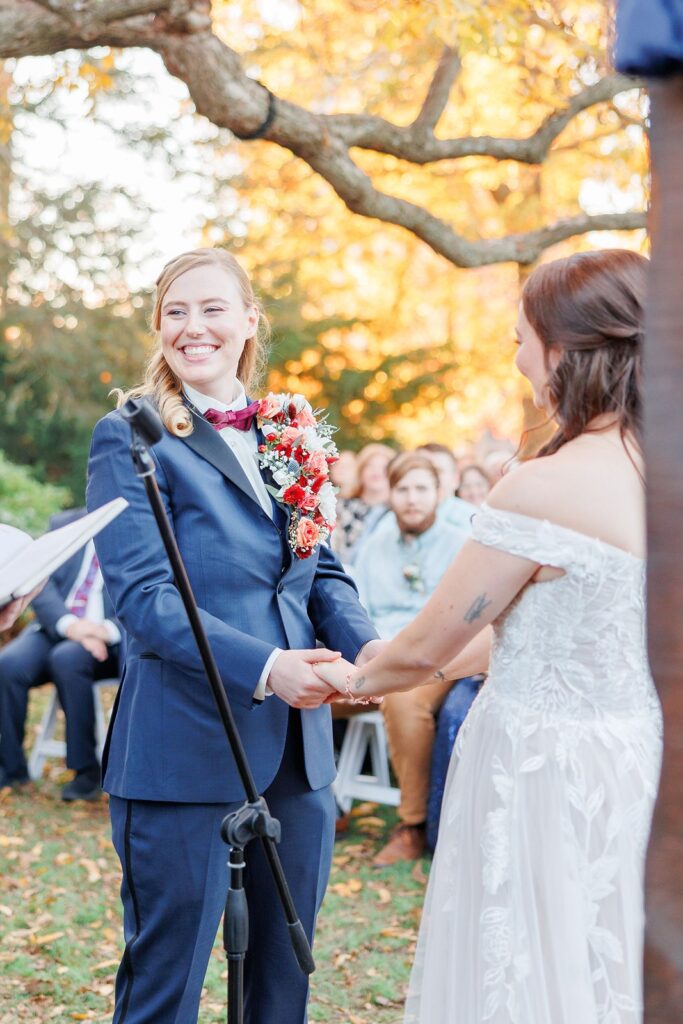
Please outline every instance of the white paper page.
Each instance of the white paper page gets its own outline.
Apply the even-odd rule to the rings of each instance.
[[[47,533],[25,545],[3,564],[0,547],[0,607],[13,599],[29,594],[37,585],[48,577],[127,507],[129,503],[123,498],[119,497],[72,523]]]

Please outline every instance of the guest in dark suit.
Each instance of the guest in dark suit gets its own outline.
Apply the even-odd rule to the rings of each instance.
[[[330,785],[335,775],[329,706],[321,706],[331,691],[317,680],[312,664],[342,654],[362,664],[379,644],[351,581],[325,543],[301,556],[293,549],[291,513],[265,489],[276,477],[261,474],[256,457],[260,435],[246,393],[261,355],[260,314],[248,277],[231,254],[205,248],[171,260],[159,277],[153,323],[161,339],[138,393],[154,399],[167,429],[153,450],[157,480],[258,787],[282,825],[280,854],[305,931],[311,941],[331,862],[335,814]],[[105,752],[104,788],[109,792],[113,838],[122,866],[126,948],[117,978],[115,1024],[190,1024],[197,1021],[200,993],[227,892],[226,849],[219,834],[222,817],[244,800],[244,793],[144,489],[131,464],[129,428],[118,413],[110,413],[94,429],[87,503],[92,510],[121,493],[130,507],[96,538],[103,573],[128,639],[126,664]],[[250,844],[244,881],[250,910],[250,945],[245,968],[245,1011],[248,1024],[304,1024],[309,983],[296,963],[260,843]]]
[[[94,706],[92,687],[96,680],[117,676],[121,634],[114,619],[113,608],[103,584],[92,541],[58,569],[32,603],[37,620],[0,651],[0,784],[15,787],[29,781],[23,743],[29,689],[49,681],[55,684],[66,719],[67,767],[75,771],[75,776],[62,790],[63,800],[94,799],[100,794],[100,768],[96,752]],[[83,509],[59,514],[52,519],[51,528],[55,529],[81,517],[85,513]]]

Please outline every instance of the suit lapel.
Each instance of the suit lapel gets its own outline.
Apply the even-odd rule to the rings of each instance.
[[[252,487],[237,458],[215,429],[200,415],[190,406],[194,428],[193,433],[180,439],[201,457],[210,463],[222,473],[261,509],[260,505]]]

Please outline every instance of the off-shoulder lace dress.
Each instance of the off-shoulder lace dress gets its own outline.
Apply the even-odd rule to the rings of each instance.
[[[438,843],[430,878],[406,1009],[406,1021],[415,1024],[634,1024],[642,1020],[643,877],[645,852],[660,769],[662,727],[660,707],[645,655],[644,561],[620,549],[553,523],[482,506],[473,523],[473,536],[479,543],[565,570],[563,575],[546,582],[527,585],[496,621],[490,673],[458,737],[445,791]]]

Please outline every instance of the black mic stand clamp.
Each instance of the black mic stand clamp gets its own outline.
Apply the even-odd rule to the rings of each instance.
[[[175,582],[187,613],[203,664],[247,799],[241,807],[226,816],[221,825],[221,836],[230,848],[229,862],[230,884],[227,895],[223,930],[224,946],[228,963],[228,1024],[242,1024],[244,1011],[243,998],[244,961],[248,947],[248,910],[243,881],[245,847],[254,837],[261,840],[285,916],[292,947],[301,970],[308,975],[316,969],[309,943],[293,902],[275,844],[280,841],[280,823],[270,815],[265,799],[259,795],[219,672],[203,626],[183,561],[167,516],[155,477],[155,464],[149,449],[163,437],[163,428],[158,414],[148,401],[129,399],[120,410],[132,431],[131,454],[136,473],[143,483],[173,571]]]

